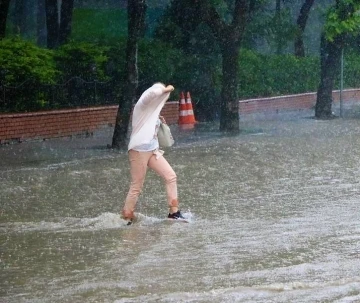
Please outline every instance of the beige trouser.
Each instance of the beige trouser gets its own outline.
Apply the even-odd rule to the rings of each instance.
[[[128,154],[129,154],[131,181],[130,188],[126,198],[124,207],[122,213],[123,217],[128,218],[134,218],[134,212],[137,201],[142,189],[148,167],[154,170],[158,175],[162,177],[165,182],[167,196],[167,200],[169,207],[178,207],[177,186],[177,177],[171,166],[161,154],[152,152],[139,152],[131,149]]]

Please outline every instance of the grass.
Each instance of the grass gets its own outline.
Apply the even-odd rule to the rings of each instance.
[[[71,38],[77,41],[87,41],[91,42],[104,41],[111,41],[128,36],[127,35],[127,11],[123,9],[75,9],[73,14],[72,33]],[[162,13],[162,11],[158,9],[147,9],[146,24],[147,27],[146,32],[146,36],[152,36],[158,20]]]
[[[74,9],[73,14],[71,39],[76,41],[97,42],[103,42],[103,43],[116,41],[121,38],[127,37],[127,9]],[[157,24],[158,19],[163,12],[161,9],[147,8],[146,25],[146,36],[151,37]],[[36,20],[32,20],[32,24],[28,24],[27,34],[25,39],[36,42]],[[7,37],[14,36],[15,31],[9,19],[7,25]]]
[[[81,41],[96,42],[104,40],[112,40],[127,36],[127,14],[126,10],[118,9],[75,9],[73,14],[72,33],[71,38],[77,41]]]

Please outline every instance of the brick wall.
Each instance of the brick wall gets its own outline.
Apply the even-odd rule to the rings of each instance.
[[[17,141],[19,142],[30,139],[44,139],[69,136],[90,133],[101,127],[108,125],[114,125],[118,108],[118,106],[103,106],[99,107],[83,108],[78,109],[58,110],[38,112],[28,113],[6,114],[0,114],[0,145],[11,141]],[[166,118],[169,124],[177,123],[178,117],[178,101],[166,102],[161,114]]]
[[[164,116],[165,120],[166,120],[167,124],[176,124],[178,123],[179,115],[179,106],[178,101],[172,101],[166,103],[161,112],[161,115]]]
[[[0,114],[0,144],[6,143],[10,141],[17,141],[19,142],[30,139],[43,139],[69,136],[94,132],[98,128],[109,125],[113,126],[115,122],[118,106],[102,106],[87,108],[49,111],[29,113],[9,114]],[[305,94],[243,100],[239,101],[239,111],[241,115],[256,113],[276,112],[290,110],[297,110],[310,109],[315,105],[316,99],[316,93],[307,93]],[[178,122],[178,101],[172,101],[166,103],[161,113],[170,125]],[[343,90],[343,101],[360,101],[360,89]],[[333,97],[334,103],[339,102],[340,91],[333,91]]]
[[[264,112],[275,112],[289,110],[300,110],[309,109],[315,106],[317,93],[307,93],[303,94],[292,95],[264,98],[250,99],[244,100],[239,101],[239,110],[240,114],[246,114]],[[343,101],[360,101],[360,89],[349,89],[343,91],[342,95]],[[340,98],[340,91],[333,91],[333,102],[335,103],[339,102]]]

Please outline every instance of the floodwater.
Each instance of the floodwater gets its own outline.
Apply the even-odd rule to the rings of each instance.
[[[128,228],[118,214],[129,186],[129,171],[126,153],[108,150],[105,145],[110,142],[112,131],[104,131],[94,137],[31,142],[0,147],[0,302],[72,302],[287,302],[360,302],[360,119],[337,119],[329,121],[319,121],[306,116],[284,119],[249,119],[241,121],[242,134],[224,136],[217,131],[217,125],[199,124],[193,131],[173,129],[177,144],[164,154],[177,172],[181,207],[191,223],[171,223],[164,219],[167,213],[163,184],[157,176],[149,172],[138,206],[138,222]]]

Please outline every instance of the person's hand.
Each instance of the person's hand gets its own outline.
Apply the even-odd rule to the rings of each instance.
[[[167,87],[166,85],[165,92],[170,92],[174,91],[174,87],[172,85],[168,85]]]

